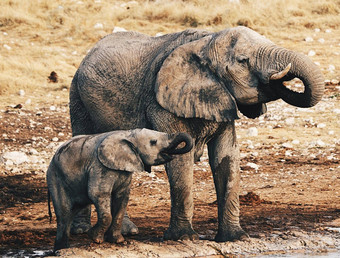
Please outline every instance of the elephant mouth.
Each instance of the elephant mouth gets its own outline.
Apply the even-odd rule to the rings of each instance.
[[[160,157],[159,158],[155,160],[155,165],[163,164],[164,162],[168,162],[174,159],[174,157],[170,154],[167,153],[163,151],[162,150],[159,154]]]
[[[163,159],[166,160],[170,161],[171,160],[174,158],[171,154],[165,152],[161,152],[160,154]]]

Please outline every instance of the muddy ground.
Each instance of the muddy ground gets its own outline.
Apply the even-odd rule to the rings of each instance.
[[[60,256],[91,257],[181,257],[206,256],[219,257],[258,255],[317,254],[333,255],[340,252],[340,107],[339,99],[340,91],[339,84],[328,83],[326,93],[321,103],[311,109],[299,109],[278,101],[268,104],[268,113],[262,117],[254,120],[243,118],[237,121],[237,127],[241,153],[241,225],[249,234],[250,240],[246,242],[217,243],[213,241],[217,228],[217,210],[215,192],[206,153],[195,166],[194,212],[193,225],[200,237],[200,241],[163,241],[162,236],[168,225],[170,213],[169,188],[163,166],[154,167],[152,173],[134,174],[133,186],[128,211],[131,218],[138,226],[140,231],[138,235],[127,237],[125,245],[99,244],[91,243],[86,235],[72,236],[70,249],[60,251]],[[45,172],[51,157],[58,145],[70,137],[70,129],[67,100],[58,104],[50,103],[36,105],[27,100],[30,96],[14,96],[13,101],[1,110],[0,115],[0,253],[3,257],[50,256],[57,228],[54,214],[50,223],[48,214]],[[60,93],[52,92],[53,98]]]

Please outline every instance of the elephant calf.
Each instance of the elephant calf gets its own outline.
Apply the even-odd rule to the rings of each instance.
[[[172,155],[188,153],[192,148],[193,143],[191,137],[185,133],[168,134],[146,129],[137,129],[126,131],[115,131],[101,134],[76,136],[61,146],[56,152],[49,166],[47,173],[47,181],[49,193],[52,199],[57,220],[57,230],[54,251],[68,247],[68,241],[72,219],[78,211],[92,203],[95,205],[98,215],[98,220],[95,226],[90,229],[88,234],[95,242],[100,243],[105,241],[118,243],[124,241],[121,231],[121,227],[129,197],[132,172],[150,171],[152,165],[163,164],[173,159]],[[181,144],[185,146],[177,147]]]

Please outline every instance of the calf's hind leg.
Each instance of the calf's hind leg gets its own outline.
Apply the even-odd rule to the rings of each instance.
[[[75,211],[72,211],[71,201],[68,197],[63,188],[58,191],[54,191],[52,188],[51,193],[57,221],[57,232],[54,247],[54,251],[65,248],[69,247],[69,243],[70,229],[72,221]]]

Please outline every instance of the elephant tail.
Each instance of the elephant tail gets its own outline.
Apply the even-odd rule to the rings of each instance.
[[[70,91],[70,100],[69,104],[71,123],[72,130],[72,134],[73,136],[86,134],[93,134],[95,133],[93,120],[92,121],[88,112],[82,101],[81,97],[79,93],[78,84],[80,83],[78,79],[79,73],[79,69],[74,76],[74,77],[71,84]]]
[[[52,216],[51,207],[50,200],[51,200],[50,196],[50,192],[49,189],[47,194],[48,196],[48,210],[50,221],[51,224],[52,222]]]

